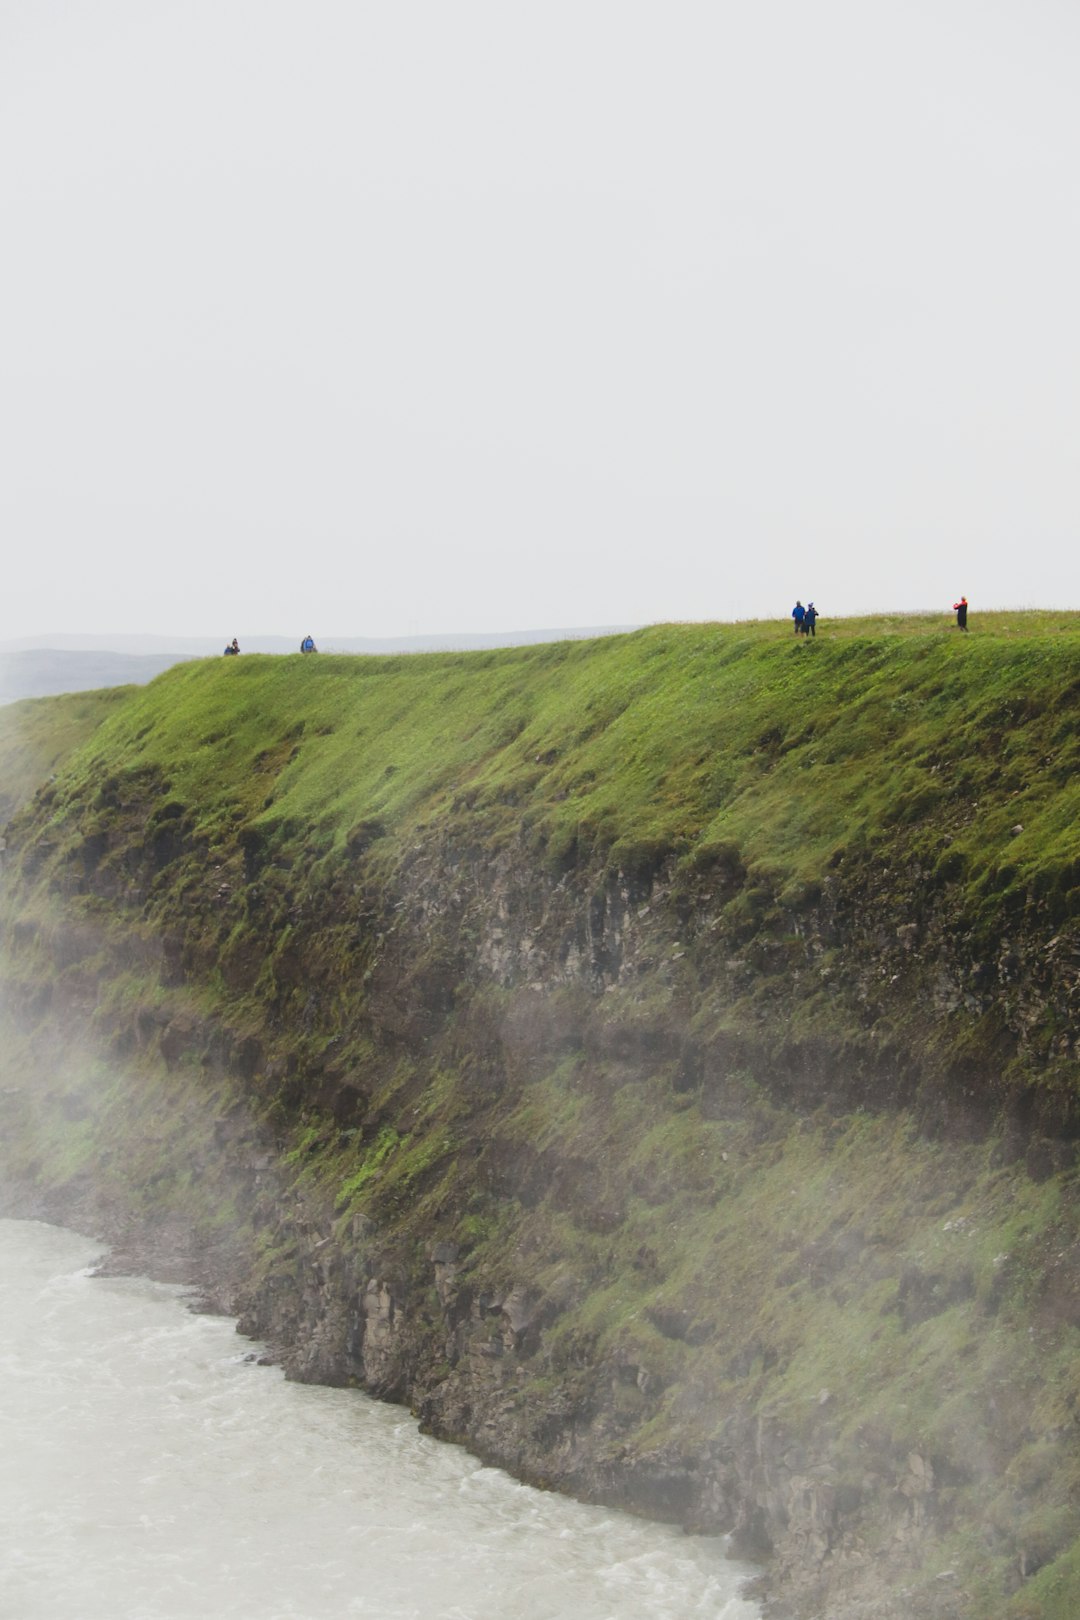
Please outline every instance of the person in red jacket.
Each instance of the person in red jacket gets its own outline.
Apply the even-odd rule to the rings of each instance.
[[[967,630],[967,621],[968,605],[966,596],[962,595],[958,602],[952,604],[957,616],[956,621],[958,628],[965,631]]]

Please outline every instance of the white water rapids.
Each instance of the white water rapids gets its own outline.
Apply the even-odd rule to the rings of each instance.
[[[180,1290],[137,1279],[95,1278],[86,1270],[102,1247],[71,1232],[33,1222],[0,1221],[0,1617],[7,1620],[334,1620],[357,1616],[403,1620],[754,1620],[759,1608],[737,1594],[746,1569],[726,1560],[719,1538],[698,1538],[522,1486],[459,1449],[424,1437],[407,1414],[358,1394],[289,1384],[276,1368],[258,1365],[231,1322],[188,1310]]]

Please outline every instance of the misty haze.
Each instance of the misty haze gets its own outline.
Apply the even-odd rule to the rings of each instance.
[[[6,1437],[0,1576],[18,1617],[561,1620],[1072,1620],[1080,1610],[1080,733],[1078,13],[1056,2],[615,6],[192,0],[181,9],[104,0],[92,7],[10,4],[0,12],[5,577],[0,606],[0,1301]]]

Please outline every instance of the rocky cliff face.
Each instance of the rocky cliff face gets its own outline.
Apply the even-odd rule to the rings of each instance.
[[[736,1549],[764,1562],[777,1613],[1054,1615],[1039,1589],[1075,1545],[1080,1268],[1075,1198],[1079,929],[1050,891],[994,932],[971,906],[948,852],[838,844],[819,883],[774,885],[729,841],[693,854],[651,846],[618,863],[586,847],[550,849],[527,822],[494,839],[482,812],[432,817],[402,844],[372,815],[331,850],[306,844],[289,822],[238,810],[211,841],[162,773],[143,768],[85,788],[45,789],[9,828],[7,860],[5,1207],[105,1231],[125,1262],[194,1277],[298,1378],[359,1386],[414,1407],[428,1428],[533,1481],[734,1537]]]

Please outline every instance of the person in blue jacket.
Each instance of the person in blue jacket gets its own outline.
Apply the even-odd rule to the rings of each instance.
[[[794,621],[794,628],[796,635],[800,634],[803,630],[806,611],[801,601],[797,601],[791,615]]]
[[[812,600],[807,606],[805,611],[803,623],[803,633],[809,637],[816,637],[816,621],[818,613]]]
[[[301,653],[309,653],[316,652],[317,649],[312,637],[310,635],[305,637],[300,646]]]
[[[234,656],[239,655],[239,648],[237,639],[234,637],[232,642],[224,648],[224,656]]]

